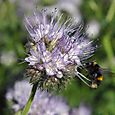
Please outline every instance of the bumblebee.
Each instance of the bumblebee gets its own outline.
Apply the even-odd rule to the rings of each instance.
[[[82,80],[86,85],[92,88],[97,88],[103,80],[103,78],[104,78],[102,73],[102,69],[95,61],[91,61],[91,62],[84,63],[83,66],[84,67],[78,68],[77,69],[76,73],[78,74],[76,74],[78,78]],[[79,72],[80,70],[83,71],[85,71],[85,75],[81,74],[81,72]]]
[[[97,88],[103,80],[103,77],[104,79],[102,72],[102,68],[98,65],[100,64],[98,64],[94,61],[90,62],[88,62],[84,64],[84,66],[86,70],[88,73],[88,75],[87,75],[90,81],[90,84],[89,84],[91,88]]]

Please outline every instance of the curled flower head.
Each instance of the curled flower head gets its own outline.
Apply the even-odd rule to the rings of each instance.
[[[66,20],[63,21],[63,13],[62,15],[58,15],[58,11],[53,12],[51,16],[48,15],[46,10],[41,11],[43,12],[34,12],[33,15],[25,18],[25,24],[28,31],[30,35],[30,40],[28,43],[27,47],[29,51],[28,52],[28,57],[25,58],[25,61],[29,63],[29,68],[27,69],[27,73],[26,75],[31,77],[30,82],[34,84],[34,83],[38,82],[39,88],[45,89],[60,88],[62,87],[60,86],[65,86],[71,78],[77,75],[78,76],[80,75],[77,71],[76,67],[82,66],[82,62],[92,56],[96,48],[88,38],[86,34],[83,31],[83,25],[78,24],[78,25],[72,23],[72,19],[70,18]]]

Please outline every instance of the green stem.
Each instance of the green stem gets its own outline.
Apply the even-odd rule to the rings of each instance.
[[[111,3],[111,5],[109,9],[107,14],[106,19],[107,22],[111,22],[115,14],[115,0],[113,0]]]
[[[110,39],[111,35],[111,31],[109,31],[107,35],[106,33],[105,36],[103,38],[103,45],[107,55],[109,62],[110,66],[111,65],[110,67],[112,70],[113,66],[113,59],[114,55],[111,43],[111,37]],[[104,25],[107,25],[103,28],[106,28],[107,31],[107,27],[108,25],[112,20],[115,14],[115,10],[114,3],[115,5],[115,0],[113,0],[111,3],[110,7],[106,16],[105,21],[106,24]]]
[[[35,95],[37,89],[38,83],[37,83],[33,85],[30,96],[26,105],[25,106],[23,112],[22,110],[22,115],[27,115],[30,108]]]
[[[111,63],[109,64],[112,64],[112,62],[111,62],[113,57],[114,57],[113,51],[112,48],[111,41],[110,34],[106,34],[103,39],[103,45],[104,47],[108,58]]]

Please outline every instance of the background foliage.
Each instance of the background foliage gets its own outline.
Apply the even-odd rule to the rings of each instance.
[[[80,12],[82,16],[82,20],[86,26],[90,21],[95,19],[95,20],[99,22],[100,28],[100,30],[97,36],[92,35],[92,39],[98,39],[99,45],[101,45],[98,49],[95,56],[92,58],[97,60],[97,61],[103,68],[107,68],[108,70],[113,71],[113,73],[109,72],[105,72],[107,73],[104,75],[104,80],[100,87],[96,90],[88,88],[88,87],[78,79],[74,80],[71,84],[67,86],[67,89],[62,92],[61,95],[64,95],[71,107],[77,107],[81,104],[79,103],[84,103],[92,107],[93,115],[115,115],[115,76],[115,42],[115,0],[84,0],[80,6],[78,7]],[[23,60],[26,54],[25,53],[25,48],[24,46],[26,42],[28,37],[23,24],[24,13],[28,13],[34,6],[28,7],[34,2],[28,1],[28,4],[24,4],[22,0],[20,0],[21,2],[13,0],[1,0],[0,3],[0,109],[1,113],[6,114],[4,115],[8,114],[8,107],[6,103],[5,96],[6,91],[9,86],[13,86],[14,82],[19,79],[24,79],[23,75],[26,65],[24,64],[20,64]],[[57,4],[57,0],[39,0],[39,8],[56,6],[53,4]],[[66,12],[66,16],[70,14],[63,10],[62,10],[62,12]],[[26,0],[25,3],[27,2]]]

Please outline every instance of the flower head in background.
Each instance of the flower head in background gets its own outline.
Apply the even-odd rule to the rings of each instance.
[[[70,79],[77,75],[79,78],[83,75],[77,71],[77,67],[82,66],[81,62],[88,59],[94,53],[96,48],[93,44],[93,41],[90,41],[87,36],[83,31],[83,25],[73,23],[72,19],[70,18],[64,20],[64,16],[63,14],[59,15],[57,9],[55,9],[55,10],[50,17],[45,9],[41,12],[34,12],[32,16],[26,17],[25,18],[25,24],[28,31],[30,35],[30,40],[27,45],[28,51],[28,57],[25,58],[25,61],[29,63],[29,67],[27,71],[26,75],[31,77],[30,82],[34,84],[34,83],[38,82],[38,87],[42,89],[50,90],[55,89],[60,89],[61,87],[66,85]]]
[[[31,107],[28,114],[31,115],[69,115],[69,112],[70,108],[69,107],[64,100],[60,97],[54,96],[44,91],[45,92],[43,92],[39,90],[37,90],[36,94]],[[19,110],[23,109],[23,108],[25,105],[29,96],[31,89],[31,88],[30,84],[26,81],[19,81],[15,83],[14,89],[9,89],[6,95],[6,97],[8,101],[12,102],[12,108],[14,111],[15,112],[19,111]]]
[[[70,112],[70,115],[92,115],[92,108],[88,105],[84,103],[81,102],[78,108],[72,108]]]

